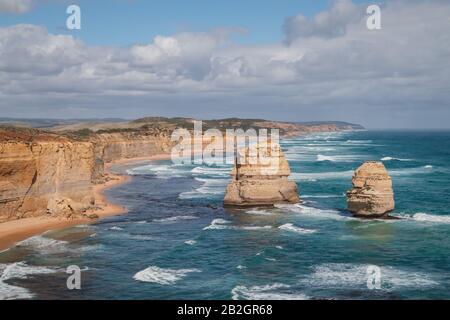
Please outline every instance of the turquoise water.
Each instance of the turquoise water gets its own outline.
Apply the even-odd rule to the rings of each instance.
[[[312,135],[283,141],[282,145],[293,171],[292,178],[298,183],[303,204],[282,206],[272,209],[225,210],[221,205],[230,167],[176,166],[167,161],[116,168],[134,175],[130,183],[109,191],[108,196],[113,200],[130,208],[127,215],[105,219],[94,225],[76,227],[31,238],[0,254],[0,298],[98,299],[418,299],[450,299],[450,132],[404,132],[369,131]],[[383,160],[393,179],[396,204],[395,215],[404,219],[393,221],[374,220],[370,221],[352,218],[346,211],[345,193],[351,186],[352,171],[364,160]],[[82,271],[82,290],[67,290],[65,267],[78,264]],[[381,289],[370,290],[367,285],[367,266],[379,266],[381,274]]]

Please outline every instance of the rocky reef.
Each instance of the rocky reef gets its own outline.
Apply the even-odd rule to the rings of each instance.
[[[376,218],[385,217],[389,212],[393,210],[395,205],[394,200],[394,195],[392,187],[392,181],[383,163],[376,161],[367,161],[356,170],[352,180],[353,188],[347,192],[347,199],[348,209],[354,216],[369,218]]]
[[[231,174],[233,178],[227,187],[224,203],[225,206],[260,206],[287,203],[297,203],[300,201],[296,183],[288,180],[290,173],[290,167],[279,145],[269,143],[245,148],[239,152],[236,162]]]

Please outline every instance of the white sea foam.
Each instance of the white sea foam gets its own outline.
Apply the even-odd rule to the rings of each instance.
[[[205,230],[222,230],[226,229],[237,230],[246,230],[250,231],[259,230],[268,230],[273,228],[270,226],[237,226],[231,225],[231,222],[223,219],[214,219],[209,226],[208,226],[202,229]]]
[[[406,168],[399,169],[395,169],[389,170],[389,174],[392,176],[405,176],[419,174],[426,174],[432,172],[433,166],[424,166],[420,167]]]
[[[163,285],[168,285],[173,284],[179,280],[185,277],[190,273],[197,272],[202,272],[198,269],[166,269],[160,268],[156,266],[151,266],[135,274],[133,278],[138,281],[147,282],[157,283]]]
[[[302,284],[312,287],[335,288],[367,288],[367,269],[370,265],[362,264],[340,263],[331,263],[316,266],[312,274],[301,280]],[[380,266],[382,289],[389,290],[400,287],[420,288],[425,287],[430,287],[438,285],[436,281],[426,274],[412,271],[399,269],[388,266]]]
[[[220,167],[213,167],[200,166],[193,168],[191,171],[192,174],[199,175],[206,175],[225,176],[229,176],[229,175],[231,171],[231,167],[224,167],[226,168]]]
[[[310,229],[306,229],[295,226],[291,223],[286,223],[288,224],[281,225],[279,228],[279,229],[296,233],[301,234],[311,234],[317,232],[317,230]]]
[[[327,161],[332,162],[352,162],[366,158],[362,155],[357,155],[353,154],[349,155],[324,155],[318,154],[315,159],[319,162]]]
[[[38,266],[30,266],[23,262],[19,262],[8,264],[0,264],[0,270],[1,274],[0,279],[0,300],[28,299],[34,298],[34,294],[28,290],[24,288],[7,284],[5,281],[12,279],[27,279],[28,276],[40,274],[49,274],[57,272],[57,269],[53,268]]]
[[[405,159],[390,157],[383,157],[382,159],[381,157],[381,161],[414,161],[411,159]]]
[[[35,236],[19,242],[15,246],[19,248],[24,248],[31,249],[38,252],[40,254],[48,255],[55,254],[60,254],[70,252],[76,253],[80,252],[84,252],[97,250],[103,247],[101,244],[94,245],[76,246],[70,246],[69,242],[65,241],[52,239],[42,236]],[[94,237],[94,235],[90,235],[90,237]]]
[[[351,144],[364,144],[362,145],[369,144],[370,144],[374,141],[370,140],[347,140],[346,143]]]
[[[190,245],[191,245],[191,246],[196,244],[198,242],[194,240],[188,240],[184,242],[185,244]]]
[[[224,194],[227,183],[228,185],[228,180],[224,179],[218,179],[194,178],[198,181],[202,183],[202,186],[191,191],[184,192],[179,195],[180,199],[203,198],[212,195],[217,195]]]
[[[299,293],[292,292],[292,290],[290,290],[290,286],[284,284],[278,283],[273,284],[261,286],[254,286],[248,287],[240,285],[233,288],[231,292],[232,298],[234,300],[305,300],[309,298],[306,295]]]
[[[247,214],[256,215],[260,215],[264,216],[271,215],[274,213],[268,210],[254,209],[251,210],[247,210],[246,212]]]
[[[126,170],[127,174],[132,175],[147,175],[149,174],[154,175],[158,178],[163,179],[167,179],[177,177],[183,177],[189,175],[189,167],[181,165],[169,164],[163,164],[165,165],[157,164],[148,164],[150,165],[141,166],[131,169]]]
[[[274,248],[280,249],[278,250],[282,250],[285,249],[281,246],[277,246]]]
[[[118,231],[124,230],[123,229],[123,228],[116,226],[112,226],[114,227],[109,228],[109,230]]]
[[[44,254],[52,254],[65,252],[68,250],[67,246],[69,242],[49,238],[42,236],[35,236],[30,238],[29,238],[20,242],[15,246],[19,247],[23,247],[30,248]]]
[[[234,229],[243,230],[250,230],[248,231],[257,230],[267,230],[272,229],[272,226],[241,226],[237,227],[233,227]]]
[[[174,222],[184,220],[190,220],[197,219],[198,217],[190,215],[185,215],[181,216],[177,216],[153,220],[153,222],[166,223],[170,222]]]
[[[276,208],[284,210],[288,210],[295,213],[301,214],[302,216],[314,218],[327,219],[339,220],[354,219],[353,217],[348,216],[344,216],[339,213],[339,211],[330,209],[321,209],[307,206],[299,204],[280,204],[275,206]]]
[[[248,267],[241,265],[239,265],[235,268],[240,269],[245,269]]]
[[[151,241],[156,239],[155,238],[151,236],[147,235],[130,235],[129,238],[133,240],[147,241]]]
[[[205,230],[220,230],[230,228],[229,224],[231,224],[231,222],[223,219],[214,219],[209,226],[208,226],[202,229]]]
[[[410,219],[421,222],[439,223],[442,224],[450,224],[450,215],[435,215],[426,213],[422,213],[420,212],[415,214],[407,216],[403,215],[399,215],[400,217]]]

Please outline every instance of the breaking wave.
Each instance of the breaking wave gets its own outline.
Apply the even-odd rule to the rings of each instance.
[[[30,248],[44,254],[49,254],[62,253],[68,250],[67,246],[69,242],[49,238],[42,236],[36,236],[29,238],[18,243],[17,243],[16,247],[22,248],[20,247]]]
[[[306,206],[299,204],[280,204],[275,206],[276,208],[284,210],[288,210],[292,212],[300,214],[303,216],[314,218],[328,219],[341,220],[350,219],[354,219],[353,217],[347,216],[342,215],[339,211],[330,209],[322,209],[311,207]]]
[[[425,222],[445,224],[450,224],[450,215],[436,215],[425,213],[420,212],[410,215],[400,214],[394,215],[397,217],[408,220],[412,220],[420,222]]]
[[[227,220],[221,219],[214,219],[209,226],[208,226],[202,229],[205,230],[222,230],[226,229],[237,230],[246,230],[250,231],[257,230],[265,230],[272,229],[272,227],[270,226],[237,226],[231,225],[231,222]]]
[[[273,212],[266,210],[257,209],[254,209],[246,211],[247,214],[255,215],[259,215],[263,216],[272,215],[273,213]]]
[[[194,179],[204,184],[200,187],[194,190],[181,193],[179,196],[180,199],[186,199],[201,198],[213,195],[220,195],[225,193],[225,188],[228,183],[227,179],[214,179],[198,178]]]
[[[411,159],[403,159],[391,157],[384,157],[380,159],[382,160],[380,161],[414,161]]]
[[[281,225],[278,229],[288,231],[300,234],[311,234],[317,232],[317,230],[310,229],[306,229],[295,226],[291,223],[286,223],[288,224]]]
[[[156,283],[163,285],[168,285],[173,284],[179,280],[185,277],[190,273],[197,272],[202,272],[198,269],[166,269],[160,268],[156,266],[151,266],[135,274],[133,278],[138,281]]]
[[[307,277],[301,280],[301,283],[312,287],[335,288],[367,288],[367,272],[369,265],[363,264],[341,263],[332,263],[328,264],[324,264],[314,267],[313,273]],[[380,268],[382,279],[382,290],[389,290],[401,287],[419,288],[426,287],[431,287],[440,284],[426,274],[415,272],[408,270],[397,269],[389,266],[381,266]]]
[[[355,155],[342,155],[328,156],[319,154],[316,156],[316,160],[319,162],[327,161],[332,162],[353,162],[359,160],[357,159],[361,159],[361,156]]]
[[[49,274],[54,273],[58,271],[57,269],[53,268],[38,266],[29,266],[24,261],[10,264],[0,264],[0,270],[1,274],[0,279],[0,300],[28,299],[34,298],[34,294],[28,290],[24,288],[7,284],[5,281],[12,279],[27,279],[30,275],[45,274]]]
[[[229,176],[231,171],[231,167],[225,167],[227,168],[219,167],[212,167],[198,166],[200,167],[196,167],[191,170],[191,173],[198,175],[204,175],[225,176]]]
[[[308,298],[306,295],[299,293],[292,292],[289,285],[278,283],[273,284],[261,286],[255,286],[247,287],[242,285],[234,287],[231,291],[232,299],[235,300],[307,300]]]
[[[148,165],[142,166],[131,169],[126,170],[127,174],[132,175],[156,175],[157,178],[166,179],[178,177],[183,177],[187,175],[190,171],[186,171],[186,166],[181,165],[169,164],[150,164]]]
[[[185,215],[181,216],[177,216],[153,220],[153,222],[165,223],[170,222],[174,222],[182,220],[190,220],[197,219],[198,217],[190,215]]]

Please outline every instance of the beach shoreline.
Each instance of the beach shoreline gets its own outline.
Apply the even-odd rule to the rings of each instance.
[[[111,171],[112,165],[125,165],[147,161],[170,160],[170,154],[159,154],[154,156],[124,159],[105,164],[105,173],[109,179],[104,183],[93,186],[93,193],[96,205],[99,208],[89,210],[85,212],[85,217],[78,217],[71,219],[44,216],[19,219],[0,223],[0,252],[4,251],[12,247],[19,242],[34,236],[42,234],[49,231],[60,230],[83,224],[92,224],[103,218],[127,213],[127,208],[111,202],[107,198],[104,193],[110,189],[124,184],[132,180],[131,176],[116,174]],[[87,217],[93,214],[97,215],[99,219],[91,219]]]

